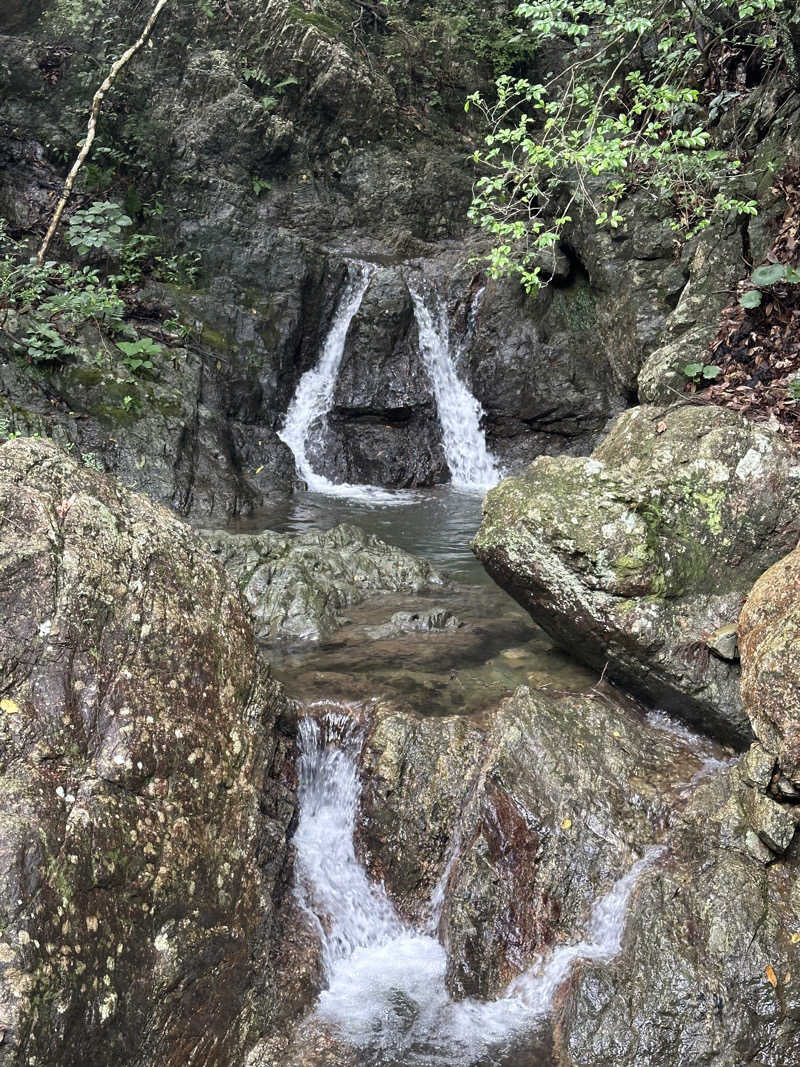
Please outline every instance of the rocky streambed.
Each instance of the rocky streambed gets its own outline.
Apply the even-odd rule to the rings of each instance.
[[[570,524],[571,540],[551,532],[564,472],[601,480],[610,500],[632,509],[627,540],[612,538],[613,552],[640,560],[645,577],[689,551],[710,551],[702,537],[732,542],[749,529],[755,571],[783,552],[774,530],[791,525],[791,506],[768,518],[777,477],[793,478],[792,456],[735,423],[714,458],[708,431],[644,409],[634,452],[640,464],[691,432],[697,463],[660,465],[661,536],[636,550],[637,510],[624,501],[618,458],[610,447],[588,460],[545,460],[490,493],[476,544],[526,608],[481,577],[464,544],[448,558],[428,517],[431,500],[381,506],[364,526],[397,531],[402,550],[367,531],[297,510],[270,531],[193,533],[180,520],[38,439],[2,445],[0,586],[4,603],[2,729],[0,1004],[1,1064],[201,1064],[539,1067],[568,1065],[789,1064],[800,1058],[800,917],[795,643],[796,557],[776,560],[751,591],[742,580],[737,650],[692,657],[679,673],[636,619],[663,613],[662,600],[640,579],[625,659],[595,660],[598,622],[585,641],[562,601],[529,592],[548,574],[520,562],[559,557],[567,589],[601,592],[589,564],[613,574],[614,559],[587,520]],[[650,677],[688,686],[684,721],[617,688],[643,639],[642,657],[666,664]],[[669,503],[704,470],[721,492],[712,529],[706,501],[697,505],[707,533],[668,546]],[[693,609],[723,621],[700,566],[681,570],[681,595],[662,598],[692,644]],[[737,687],[741,654],[742,696],[734,711],[702,677],[723,667]],[[720,701],[719,714],[700,721],[697,696]],[[734,495],[746,472],[747,506]],[[420,544],[437,565],[406,552]],[[572,626],[572,656],[559,648]],[[718,728],[742,720],[750,733]]]

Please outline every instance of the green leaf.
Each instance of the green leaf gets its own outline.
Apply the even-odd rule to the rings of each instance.
[[[708,380],[712,380],[718,377],[721,372],[721,367],[714,365],[704,365],[702,372],[702,377]]]
[[[743,295],[739,297],[738,303],[745,309],[754,309],[760,306],[762,302],[763,294],[757,289],[747,290]]]
[[[690,363],[684,366],[683,373],[690,378],[696,378],[703,372],[703,365],[699,363]]]
[[[754,270],[751,276],[751,280],[755,286],[766,286],[774,284],[780,281],[785,280],[787,272],[787,267],[783,264],[770,264],[761,266]]]

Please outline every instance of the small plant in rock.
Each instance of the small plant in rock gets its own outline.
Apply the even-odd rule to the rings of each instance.
[[[70,220],[67,231],[67,243],[77,250],[79,254],[84,255],[96,250],[111,254],[121,251],[123,236],[123,230],[132,225],[132,221],[120,205],[112,201],[100,201],[92,203],[87,209],[74,212]]]
[[[125,354],[124,364],[134,373],[140,370],[152,370],[154,365],[151,357],[159,357],[163,352],[163,347],[147,336],[130,342],[117,342],[117,347]]]
[[[686,364],[683,370],[684,375],[697,386],[700,382],[710,383],[717,379],[721,372],[721,368],[716,365],[695,362]]]
[[[800,283],[800,270],[785,264],[775,263],[762,265],[754,270],[750,277],[750,281],[755,288],[749,289],[739,297],[738,302],[744,309],[751,310],[761,306],[764,294],[763,289],[779,283],[788,284],[795,284]]]
[[[17,347],[24,352],[27,359],[34,363],[60,362],[74,354],[74,348],[68,344],[57,330],[47,322],[38,322],[34,321],[31,325],[29,331]]]

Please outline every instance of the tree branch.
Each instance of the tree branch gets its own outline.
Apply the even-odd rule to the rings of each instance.
[[[44,239],[36,257],[38,264],[42,264],[67,204],[78,174],[90,151],[96,134],[97,122],[104,97],[111,87],[120,71],[147,41],[159,14],[169,0],[157,0],[141,35],[113,64],[108,74],[93,97],[87,128],[87,133],[78,155],[66,179],[63,191]]]

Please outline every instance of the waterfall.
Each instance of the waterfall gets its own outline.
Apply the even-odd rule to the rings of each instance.
[[[337,485],[314,471],[307,453],[310,434],[316,421],[326,415],[332,406],[334,390],[350,324],[359,309],[372,275],[371,270],[365,263],[348,263],[349,278],[324,344],[322,354],[317,365],[303,374],[287,411],[283,428],[278,435],[292,451],[299,472],[311,490],[326,493],[344,493],[361,487]]]
[[[420,289],[409,283],[418,329],[421,354],[432,383],[442,432],[443,445],[453,485],[459,489],[480,490],[495,485],[500,477],[495,461],[488,450],[480,424],[483,412],[480,404],[457,374],[451,349],[449,325],[444,301],[437,294],[434,298],[434,312],[430,311]],[[362,262],[348,262],[348,282],[337,307],[318,363],[302,375],[278,436],[292,451],[299,472],[311,490],[330,495],[350,496],[399,503],[408,498],[408,493],[393,495],[377,487],[333,482],[315,471],[309,453],[312,437],[332,406],[335,387],[350,325],[359,309],[375,269]],[[472,327],[482,290],[475,297],[469,320]]]
[[[458,375],[451,349],[449,324],[445,302],[437,293],[433,295],[434,311],[429,309],[421,288],[415,282],[408,282],[419,333],[420,351],[432,382],[442,431],[443,445],[453,485],[465,489],[486,489],[496,484],[500,477],[495,460],[488,450],[481,423],[484,412],[479,402]],[[480,299],[482,291],[476,297],[476,301]]]
[[[320,718],[304,717],[300,724],[299,796],[300,816],[294,841],[297,854],[295,895],[312,918],[321,938],[326,984],[316,1007],[315,1018],[335,1026],[342,1041],[362,1050],[361,1063],[375,1065],[402,1063],[408,1067],[466,1067],[511,1050],[516,1042],[540,1028],[552,1005],[554,995],[577,959],[610,960],[619,952],[629,897],[643,869],[661,850],[651,849],[595,903],[582,941],[558,947],[513,981],[502,996],[491,1002],[472,1000],[453,1002],[445,986],[446,954],[429,929],[416,930],[399,919],[382,885],[373,884],[355,854],[353,837],[360,793],[357,762],[363,737],[346,714],[334,712]],[[441,908],[441,893],[436,892],[431,911]],[[459,848],[456,842],[451,851],[450,866]]]

